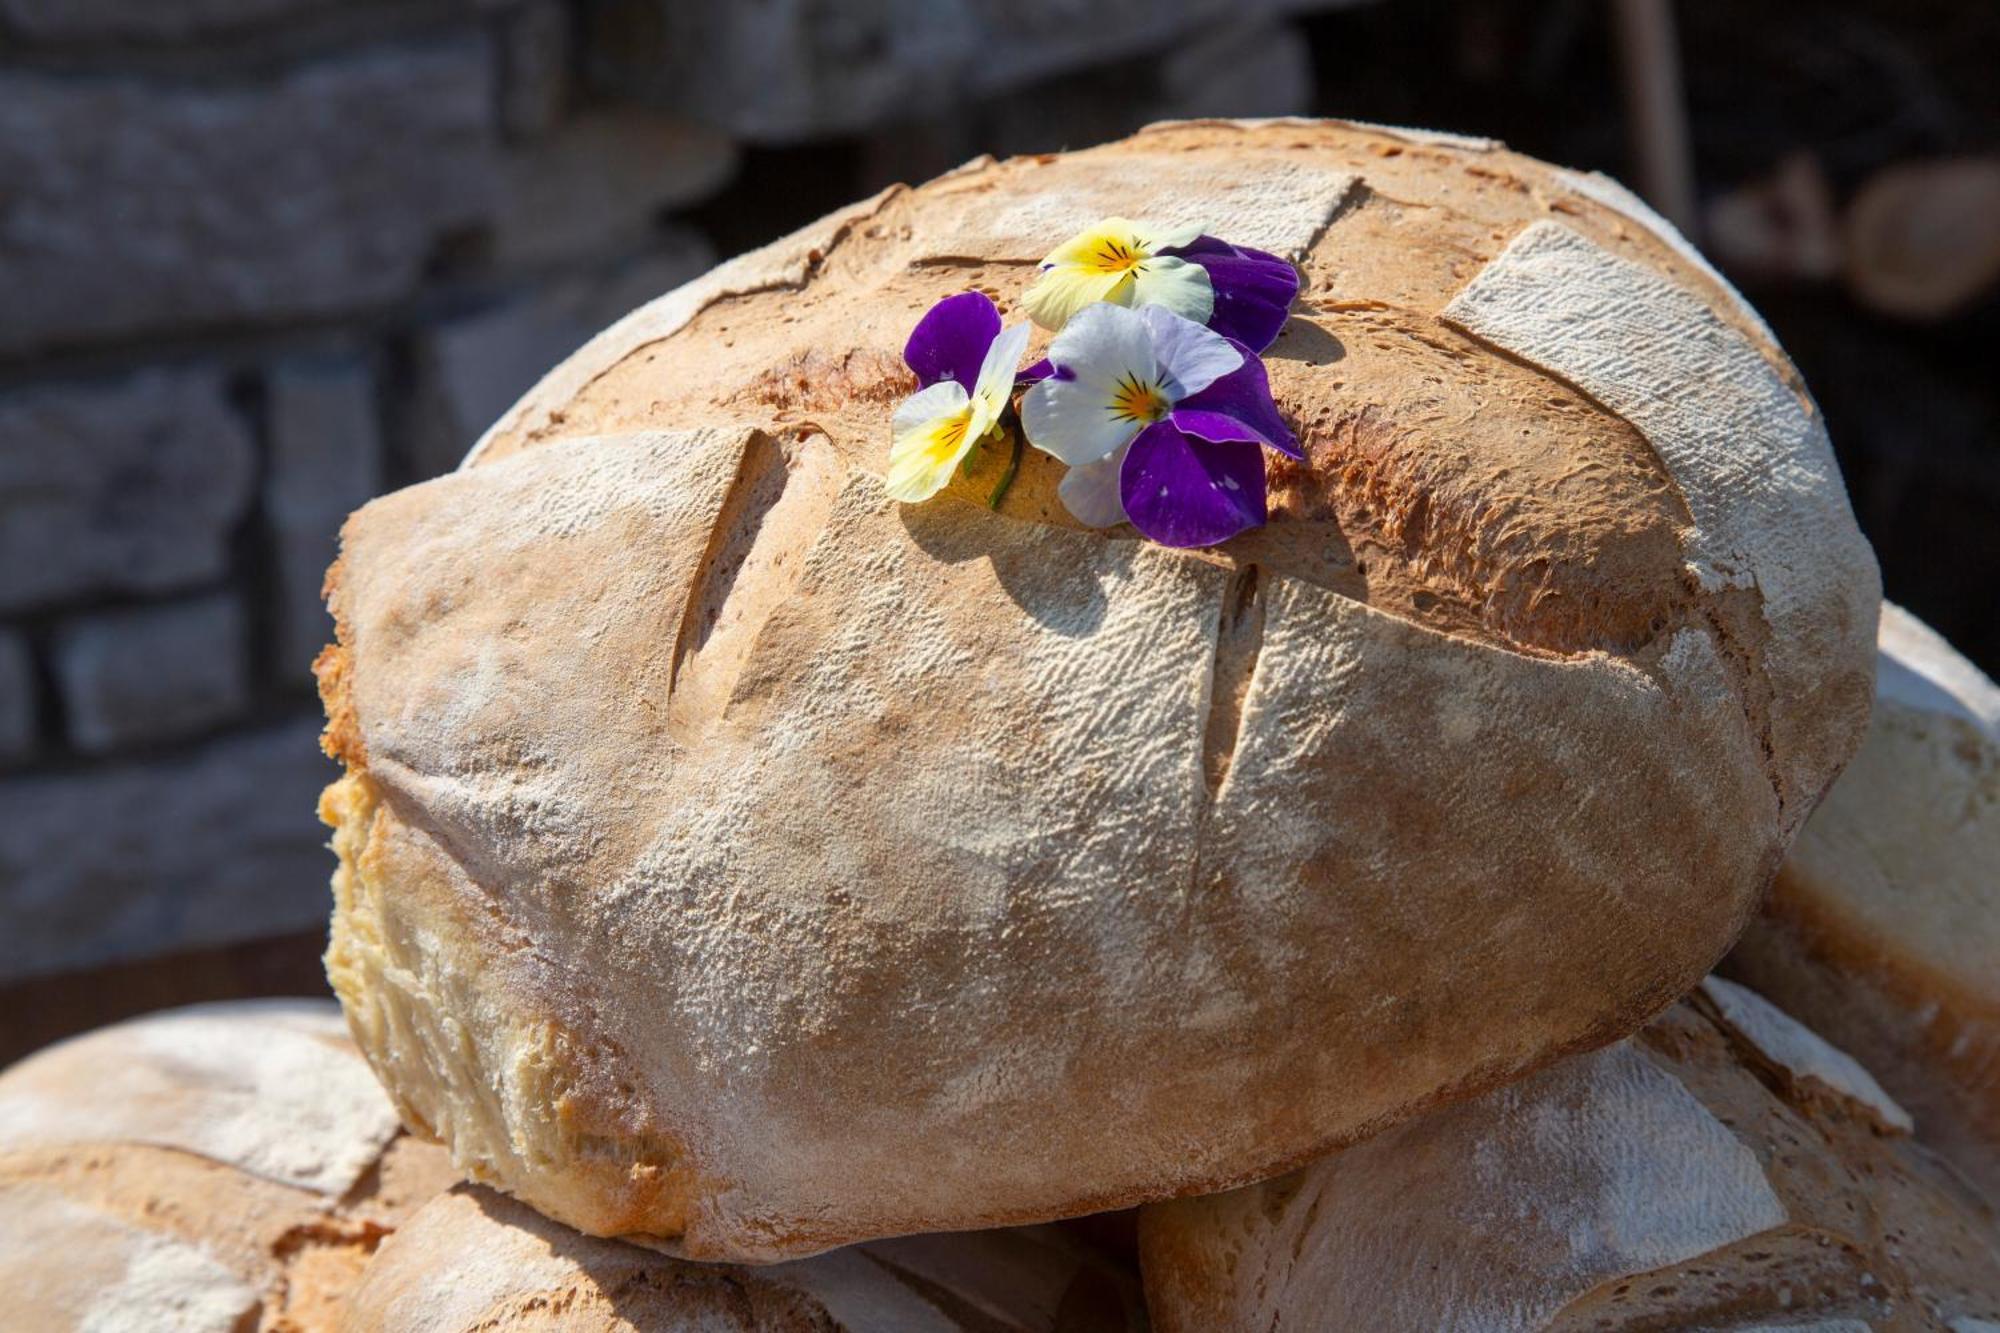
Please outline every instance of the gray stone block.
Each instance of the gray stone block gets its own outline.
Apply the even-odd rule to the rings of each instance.
[[[7,292],[7,317],[0,321],[0,354],[192,326],[321,315],[393,301],[411,291],[447,238],[487,219],[497,197],[500,163],[493,48],[482,33],[460,39],[318,61],[265,81],[196,85],[135,75],[114,77],[19,71],[0,74],[0,176],[7,198],[0,215],[0,291]]]
[[[15,611],[102,592],[157,593],[215,579],[225,571],[229,536],[245,512],[254,488],[256,453],[247,427],[226,399],[221,376],[206,370],[162,370],[116,380],[79,382],[0,395],[0,612]]]
[[[558,0],[538,0],[504,19],[501,28],[502,84],[501,113],[506,131],[515,136],[535,136],[549,131],[564,117],[572,91],[571,66],[574,54],[570,11]]]
[[[1148,52],[1170,58],[1172,44],[1189,33],[1294,12],[1345,7],[1358,0],[1101,0],[1084,12],[1071,0],[775,0],[752,5],[729,0],[599,0],[592,8],[586,65],[598,85],[655,102],[760,142],[795,142],[854,132],[895,121],[930,118],[963,104],[996,96],[1057,75]]]
[[[547,136],[522,146],[507,156],[504,187],[493,217],[493,254],[498,263],[525,266],[594,259],[632,251],[645,242],[664,212],[699,202],[720,191],[735,173],[738,157],[734,142],[719,134],[653,111],[620,109],[585,112]]]
[[[0,0],[0,20],[26,37],[49,42],[106,41],[171,41],[301,17],[336,7],[340,0]]]
[[[1051,80],[1018,95],[995,99],[978,109],[982,144],[992,152],[1014,154],[1081,148],[1122,137],[1153,121],[1215,117],[1268,117],[1309,114],[1314,100],[1310,53],[1304,35],[1287,22],[1255,19],[1186,34],[1165,52]]]
[[[422,475],[435,475],[455,467],[478,437],[544,374],[608,324],[642,304],[704,272],[715,262],[712,248],[698,234],[682,230],[668,237],[661,249],[601,275],[554,283],[478,313],[431,327],[419,339],[417,359],[419,375],[415,462]]]
[[[375,376],[365,360],[349,359],[288,362],[270,375],[267,400],[271,455],[264,488],[264,510],[274,558],[274,660],[284,684],[310,688],[310,665],[333,631],[320,594],[326,570],[337,554],[338,531],[346,516],[382,489],[382,448],[377,409]]]
[[[38,726],[38,699],[32,656],[25,640],[17,633],[0,630],[0,766],[30,758],[34,750]]]
[[[45,43],[131,43],[162,44],[216,37],[254,34],[262,30],[295,32],[302,22],[331,17],[334,23],[370,6],[367,0],[0,0],[0,24],[34,41]],[[414,25],[452,13],[474,14],[504,10],[520,0],[372,0],[379,13],[372,21],[379,27],[408,18]]]
[[[224,593],[164,605],[80,616],[59,626],[52,649],[54,671],[63,701],[71,745],[92,755],[195,735],[241,715],[249,707],[248,652],[242,609],[233,595]]]
[[[315,814],[318,791],[338,772],[318,751],[319,718],[305,715],[294,721],[213,741],[181,756],[57,774],[0,779],[0,921],[0,980],[232,942],[309,928],[324,919],[329,903],[327,884],[333,863]]]
[[[1291,24],[1280,22],[1230,22],[1178,44],[1159,64],[1159,92],[1154,109],[1160,119],[1253,118],[1310,115],[1314,100],[1314,83],[1310,50],[1304,34]]]

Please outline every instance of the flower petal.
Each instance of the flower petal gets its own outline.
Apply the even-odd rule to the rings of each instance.
[[[1022,306],[1037,325],[1054,330],[1062,330],[1073,316],[1093,303],[1111,301],[1129,305],[1137,270],[1106,272],[1070,265],[1058,265],[1047,269],[1022,298]]]
[[[1166,386],[1175,401],[1205,389],[1217,379],[1239,368],[1245,354],[1239,347],[1197,323],[1181,317],[1158,305],[1143,307],[1139,313],[1145,323],[1159,367],[1171,380]]]
[[[1219,412],[1197,409],[1176,408],[1166,418],[1185,434],[1210,442],[1244,442],[1264,445],[1269,443],[1259,432],[1236,418]]]
[[[1051,342],[1047,352],[1052,363],[1078,380],[1108,388],[1129,377],[1148,383],[1156,381],[1158,368],[1151,331],[1141,313],[1116,305],[1099,302],[1078,313]]]
[[[1214,545],[1266,520],[1264,460],[1258,445],[1237,441],[1216,444],[1191,437],[1164,420],[1148,427],[1133,441],[1120,474],[1121,500],[1129,520],[1147,537],[1166,546],[1189,547]]]
[[[1199,238],[1204,230],[1202,223],[1170,226],[1156,226],[1143,223],[1129,223],[1136,239],[1152,254],[1158,254],[1165,250],[1187,246]]]
[[[982,292],[968,291],[940,300],[929,309],[914,328],[904,348],[904,360],[917,375],[924,388],[948,380],[956,381],[970,393],[976,384],[979,369],[1001,327],[1001,317],[995,304]]]
[[[1130,439],[1143,424],[1119,413],[1116,396],[1123,382],[1153,383],[1158,373],[1147,323],[1138,312],[1100,302],[1084,309],[1051,341],[1048,354],[1057,371],[1030,389],[1022,400],[1022,424],[1030,443],[1073,466],[1094,462]]]
[[[1069,468],[1058,486],[1058,494],[1068,511],[1081,522],[1090,527],[1108,527],[1127,521],[1120,494],[1120,473],[1130,442],[1099,461]]]
[[[1209,275],[1213,297],[1213,311],[1207,323],[1216,332],[1245,344],[1251,351],[1261,353],[1275,340],[1301,287],[1295,266],[1268,252],[1234,246],[1212,236],[1201,236],[1190,244],[1173,248],[1170,253],[1202,267]]]
[[[897,407],[892,417],[892,435],[899,436],[938,418],[952,413],[965,406],[970,396],[966,388],[953,381],[946,381],[928,387],[904,399]]]
[[[892,419],[892,441],[884,488],[893,498],[907,502],[918,502],[932,497],[948,483],[953,472],[979,438],[973,404],[956,381],[945,381],[923,390],[900,403]]]
[[[1030,333],[1030,325],[1018,323],[1001,332],[991,342],[975,379],[974,396],[993,403],[996,419],[1012,392],[1021,360],[1025,352]]]
[[[1110,391],[1103,384],[1078,378],[1049,377],[1029,389],[1022,401],[1021,424],[1030,444],[1075,467],[1103,459],[1131,439],[1144,423],[1116,414]]]
[[[1235,419],[1251,428],[1265,444],[1283,454],[1302,460],[1306,457],[1294,435],[1281,418],[1271,394],[1265,366],[1257,356],[1238,344],[1238,349],[1244,353],[1242,364],[1237,370],[1215,381],[1200,393],[1187,397],[1176,404],[1176,410],[1215,412]]]
[[[1205,324],[1213,313],[1214,298],[1207,272],[1199,266],[1178,258],[1157,256],[1143,261],[1133,270],[1134,284],[1129,300],[1129,304],[1162,306],[1198,324]]]
[[[1142,257],[1134,253],[1141,247],[1141,227],[1126,219],[1116,216],[1103,218],[1078,232],[1047,255],[1042,262],[1044,267],[1071,265],[1094,267],[1119,260],[1121,256]]]
[[[1026,387],[1039,382],[1055,373],[1055,367],[1047,357],[1019,371],[1016,377],[1016,387]]]

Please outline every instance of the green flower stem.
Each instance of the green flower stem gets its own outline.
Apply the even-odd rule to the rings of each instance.
[[[997,512],[1004,497],[1016,479],[1023,454],[1023,440],[1019,429],[1007,431],[1011,444],[1010,458],[1005,469],[988,500],[989,509]]]

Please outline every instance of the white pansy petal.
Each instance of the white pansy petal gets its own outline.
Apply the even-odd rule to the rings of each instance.
[[[1135,271],[1104,272],[1073,265],[1059,265],[1047,269],[1022,297],[1022,305],[1036,325],[1059,331],[1080,311],[1097,302],[1114,301],[1129,304],[1135,283]]]
[[[1150,330],[1139,312],[1121,306],[1099,303],[1078,312],[1052,341],[1047,353],[1051,363],[1068,371],[1079,381],[1108,387],[1128,378],[1151,383],[1158,375]]]
[[[1205,324],[1213,312],[1214,296],[1209,274],[1200,266],[1175,257],[1158,257],[1143,261],[1134,271],[1133,304],[1141,306],[1158,305],[1196,323]]]
[[[924,389],[902,401],[892,416],[892,436],[901,437],[937,419],[954,413],[968,402],[966,390],[954,380],[945,380]]]
[[[1058,485],[1058,495],[1068,511],[1081,522],[1090,527],[1107,527],[1126,521],[1120,490],[1120,471],[1131,444],[1129,440],[1110,455],[1093,463],[1071,467]]]
[[[1160,370],[1169,378],[1168,391],[1175,401],[1199,392],[1242,365],[1242,354],[1226,339],[1206,327],[1183,318],[1160,306],[1145,306],[1138,312],[1146,323]]]
[[[1163,249],[1176,248],[1190,244],[1206,230],[1204,223],[1174,226],[1151,226],[1144,224],[1129,224],[1149,253],[1156,254]]]
[[[1117,414],[1107,386],[1082,380],[1049,377],[1032,387],[1023,398],[1021,413],[1022,427],[1030,443],[1073,467],[1098,461],[1128,442],[1143,424]]]
[[[885,477],[885,489],[892,498],[910,503],[925,501],[944,488],[978,437],[971,407],[962,407],[944,415],[926,420],[895,434]]]
[[[1018,323],[1011,327],[1003,329],[990,345],[977,376],[975,396],[1003,405],[1011,395],[1017,373],[1029,339],[1030,325]]]

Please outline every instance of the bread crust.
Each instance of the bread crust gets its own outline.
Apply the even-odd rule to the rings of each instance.
[[[1089,153],[971,165],[917,190],[893,189],[657,300],[585,346],[494,427],[457,474],[377,501],[350,520],[331,590],[341,644],[321,660],[333,749],[351,770],[326,807],[342,857],[330,970],[360,1042],[413,1123],[449,1141],[460,1167],[591,1233],[633,1236],[688,1257],[771,1261],[877,1235],[1041,1220],[1251,1180],[1635,1028],[1714,965],[1864,725],[1875,580],[1809,398],[1748,307],[1661,235],[1560,172],[1498,149],[1329,122],[1170,124]],[[997,515],[977,471],[931,506],[897,508],[875,478],[894,401],[912,386],[896,354],[913,319],[942,294],[978,286],[1011,307],[1042,254],[1078,224],[1108,213],[1194,217],[1229,238],[1297,255],[1307,290],[1268,366],[1311,461],[1273,470],[1271,524],[1214,552],[1182,553],[1075,528],[1053,496],[1060,468],[1033,454]],[[1595,360],[1530,317],[1538,304],[1594,318]],[[1685,335],[1666,352],[1634,332],[1647,319]]]
[[[914,1237],[763,1268],[689,1263],[622,1243],[580,1235],[491,1190],[466,1184],[431,1202],[393,1236],[370,1266],[349,1307],[344,1333],[666,1333],[692,1329],[755,1333],[1137,1333],[1146,1326],[1136,1280],[1051,1228]]]
[[[336,1007],[323,1001],[241,1001],[172,1011],[105,1028],[41,1052],[0,1074],[0,1280],[6,1285],[8,1327],[149,1330],[167,1326],[202,1333],[334,1333],[348,1292],[381,1238],[451,1180],[444,1152],[406,1136],[344,1031]]]
[[[2000,689],[1907,611],[1885,603],[1880,630],[1879,694],[1869,734],[1854,762],[1806,826],[1763,909],[1727,962],[1727,970],[1783,1002],[1865,1061],[1916,1119],[1920,1134],[1992,1195],[2000,1198]]]
[[[1908,1135],[1901,1112],[1857,1064],[1753,993],[1715,978],[1628,1041],[1562,1063],[1485,1097],[1421,1117],[1298,1173],[1227,1194],[1144,1207],[1139,1231],[1150,1311],[1159,1333],[1232,1333],[1279,1328],[1476,1328],[1494,1333],[1572,1333],[1608,1329],[1972,1329],[2000,1314],[2000,1219],[1966,1182]]]

